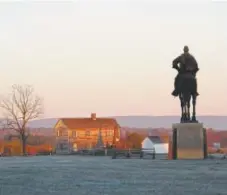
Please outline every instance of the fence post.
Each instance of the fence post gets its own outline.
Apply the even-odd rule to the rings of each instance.
[[[208,156],[208,152],[207,141],[207,133],[205,128],[203,128],[203,134],[204,146],[203,144],[204,150],[204,158],[205,160]]]
[[[155,150],[153,150],[153,155],[152,159],[155,159]]]
[[[140,159],[144,158],[143,157],[143,151],[141,149],[140,154]]]
[[[112,159],[116,159],[117,155],[117,153],[115,149],[113,153]]]

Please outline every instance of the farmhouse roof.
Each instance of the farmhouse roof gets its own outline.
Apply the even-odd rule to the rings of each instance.
[[[116,120],[117,119],[111,118],[96,118],[96,116],[95,114],[91,114],[91,117],[85,118],[61,118],[58,120],[62,120],[62,121],[67,127],[71,129],[82,128],[117,128],[119,127],[119,125]]]
[[[161,144],[166,143],[158,136],[148,136],[148,137],[152,142],[154,144]]]

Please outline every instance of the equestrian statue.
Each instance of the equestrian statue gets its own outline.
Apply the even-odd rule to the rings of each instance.
[[[174,90],[171,94],[175,97],[179,96],[179,97],[181,104],[181,123],[193,122],[197,122],[196,117],[196,101],[197,97],[199,94],[197,91],[197,83],[196,74],[199,70],[197,62],[195,58],[189,52],[189,47],[185,45],[183,51],[185,52],[179,56],[175,59],[173,60],[172,64],[172,68],[177,69],[178,73],[175,79],[174,86]],[[190,104],[192,98],[193,111],[192,112],[192,116],[191,118],[190,111]]]

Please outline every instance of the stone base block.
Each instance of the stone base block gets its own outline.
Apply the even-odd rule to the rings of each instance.
[[[173,124],[172,129],[173,127],[172,146],[172,158],[175,159],[203,159],[207,157],[207,146],[206,135],[206,131],[203,127],[203,123],[176,123],[178,124]]]

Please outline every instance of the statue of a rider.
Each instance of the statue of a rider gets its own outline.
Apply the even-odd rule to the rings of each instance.
[[[172,93],[173,96],[178,96],[179,94],[180,76],[180,75],[188,72],[192,73],[193,76],[196,77],[196,74],[199,69],[198,66],[196,59],[189,53],[189,48],[188,46],[184,46],[184,50],[183,48],[184,53],[179,56],[175,59],[174,59],[172,64],[172,68],[174,68],[179,71],[175,79],[174,86],[174,90]],[[197,88],[196,91],[196,95],[199,95],[197,91]],[[196,85],[197,87],[197,84]]]

